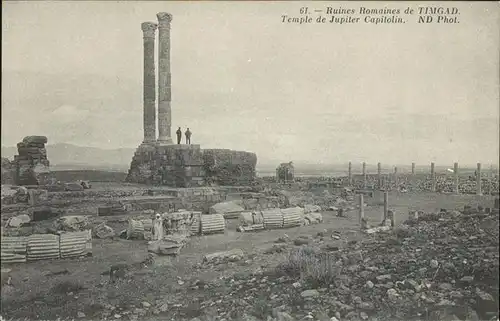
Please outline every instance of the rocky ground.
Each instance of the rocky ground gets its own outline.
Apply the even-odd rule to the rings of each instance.
[[[350,213],[347,218],[336,218],[330,213],[323,213],[325,221],[321,224],[295,228],[248,233],[237,233],[234,226],[228,226],[225,234],[192,238],[179,257],[174,259],[156,256],[153,261],[147,259],[146,242],[121,240],[94,240],[92,259],[45,261],[2,267],[2,313],[3,317],[52,320],[61,319],[104,320],[292,320],[489,320],[498,316],[498,214],[481,214],[473,210],[467,213],[452,211],[436,213],[430,209],[449,208],[463,208],[464,204],[491,206],[494,201],[481,198],[428,195],[395,195],[390,196],[391,208],[396,208],[398,227],[389,232],[370,235],[360,233],[355,213]],[[204,253],[241,248],[244,254],[221,262],[203,262]],[[365,213],[372,223],[379,221],[381,210],[379,197],[366,200],[369,204]],[[108,273],[111,265],[122,265],[124,272],[116,283],[111,283]],[[430,214],[421,214],[418,220],[405,221],[409,209],[422,209]],[[124,228],[118,223],[107,222],[118,230]]]
[[[231,275],[208,284],[191,283],[186,285],[186,291],[171,303],[164,317],[171,320],[196,319],[212,318],[216,320],[269,320],[402,320],[495,320],[498,316],[498,215],[470,216],[455,212],[438,215],[428,215],[404,225],[389,233],[375,235],[360,242],[349,242],[342,248],[319,245],[332,236],[320,233],[314,240],[294,241],[284,239],[280,245],[275,246],[276,252],[285,251],[289,252],[288,256],[274,268],[255,272],[249,275]],[[200,269],[213,268],[201,265]],[[299,247],[290,244],[304,244]]]

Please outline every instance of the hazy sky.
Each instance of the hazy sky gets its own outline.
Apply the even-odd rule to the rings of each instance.
[[[2,146],[12,146],[27,135],[38,134],[47,135],[50,143],[64,142],[105,148],[136,147],[142,140],[142,80],[143,48],[141,21],[156,21],[156,13],[164,10],[173,14],[171,37],[172,101],[172,135],[178,126],[192,128],[192,142],[201,144],[203,148],[229,148],[256,152],[260,161],[326,163],[360,162],[417,163],[498,163],[499,139],[499,49],[500,8],[497,3],[447,2],[442,4],[460,8],[460,24],[416,24],[416,17],[410,17],[407,24],[380,25],[358,24],[351,25],[325,24],[294,25],[281,23],[281,14],[297,15],[300,7],[393,8],[418,7],[419,3],[345,2],[334,3],[266,2],[90,2],[9,2],[3,1],[2,9]]]

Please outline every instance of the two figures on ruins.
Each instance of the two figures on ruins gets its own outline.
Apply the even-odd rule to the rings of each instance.
[[[191,132],[188,127],[185,133],[186,144],[190,144],[191,142]],[[179,144],[181,143],[181,139],[182,135],[181,127],[180,126],[176,132],[177,138],[177,144]]]

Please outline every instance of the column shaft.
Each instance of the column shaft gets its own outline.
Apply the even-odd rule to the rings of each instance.
[[[169,13],[157,13],[159,34],[159,52],[158,56],[159,62],[158,73],[158,93],[159,97],[158,102],[158,142],[168,144],[172,143],[171,134],[171,81],[170,58],[170,22],[172,21],[172,17]]]
[[[146,22],[141,25],[143,33],[144,59],[143,66],[143,109],[144,143],[153,143],[156,139],[156,126],[155,103],[156,98],[155,83],[155,63],[154,59],[155,33],[157,27],[156,23]]]

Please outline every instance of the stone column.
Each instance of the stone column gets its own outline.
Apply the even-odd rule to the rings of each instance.
[[[398,170],[396,165],[394,168],[394,183],[397,190],[398,188]]]
[[[352,164],[353,163],[349,162],[348,167],[348,186],[352,186]]]
[[[459,183],[458,166],[458,162],[455,162],[454,165],[454,186],[455,194],[459,194]]]
[[[171,131],[171,84],[170,61],[170,24],[172,20],[172,14],[161,12],[157,14],[157,16],[159,22],[158,26],[159,32],[159,48],[158,57],[159,61],[158,74],[158,122],[158,142],[164,144],[172,144]]]
[[[383,197],[384,197],[383,202],[384,206],[383,211],[383,218],[385,224],[385,220],[388,218],[388,192],[384,192]]]
[[[481,163],[477,163],[477,167],[476,182],[476,194],[478,195],[482,195],[482,188],[481,183],[482,185],[481,176]]]
[[[380,161],[377,165],[378,184],[379,191],[380,190],[382,189],[382,182],[381,169],[381,165]]]
[[[359,224],[362,225],[362,222],[364,218],[364,196],[363,194],[359,194]]]
[[[149,22],[145,22],[140,25],[143,32],[144,59],[143,74],[143,113],[144,138],[143,143],[147,144],[155,142],[156,138],[156,111],[155,102],[156,98],[155,83],[155,62],[154,60],[155,32],[157,28],[157,24]]]
[[[411,172],[413,176],[414,174],[415,176],[415,164],[413,161],[412,166]]]
[[[433,162],[431,162],[431,191],[434,192],[436,191],[436,184],[435,167],[435,163]]]
[[[364,161],[362,164],[362,168],[363,184],[363,188],[366,188],[367,186],[366,168],[366,164]]]

